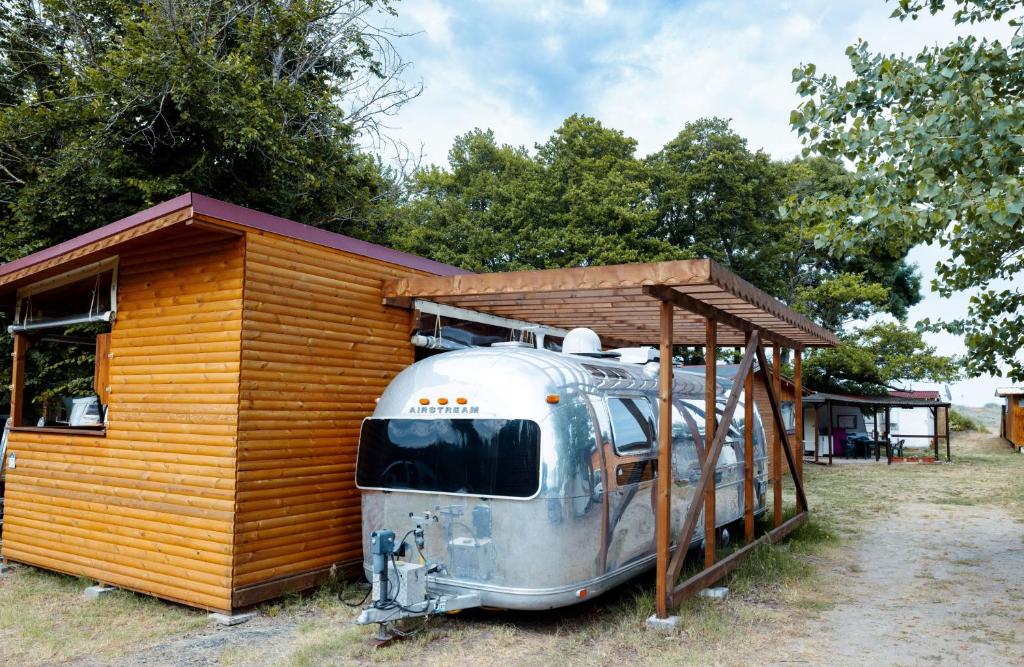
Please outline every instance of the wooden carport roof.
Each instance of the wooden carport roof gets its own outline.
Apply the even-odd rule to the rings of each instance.
[[[654,263],[447,276],[402,278],[385,282],[383,290],[386,303],[408,307],[415,298],[560,328],[589,327],[605,338],[637,344],[658,344],[661,302],[670,300],[674,306],[673,343],[681,345],[705,345],[707,317],[718,322],[718,344],[722,346],[743,346],[746,332],[758,331],[762,341],[796,349],[836,346],[838,337],[711,260],[703,259]]]

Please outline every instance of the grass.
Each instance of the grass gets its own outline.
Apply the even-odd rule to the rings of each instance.
[[[654,610],[654,575],[646,575],[592,601],[566,609],[535,612],[473,610],[423,622],[407,621],[405,630],[420,630],[414,637],[377,649],[367,642],[374,629],[354,626],[357,611],[340,601],[359,602],[366,588],[334,578],[316,591],[261,605],[258,619],[229,631],[235,639],[214,650],[195,644],[203,659],[231,666],[275,664],[309,667],[317,665],[418,663],[427,665],[460,663],[508,666],[556,662],[567,665],[636,663],[673,665],[746,663],[770,654],[787,659],[822,628],[830,611],[850,599],[851,585],[880,563],[859,563],[850,553],[870,522],[888,517],[904,503],[923,503],[940,518],[955,506],[998,506],[1024,520],[1024,459],[995,444],[960,451],[954,441],[955,464],[930,466],[840,465],[829,468],[806,465],[807,492],[812,510],[810,519],[781,544],[759,546],[724,582],[731,594],[725,602],[693,597],[677,611],[682,623],[674,632],[651,632],[643,622]],[[90,653],[106,658],[129,656],[140,647],[191,634],[206,624],[205,614],[160,601],[121,592],[92,604],[80,597],[87,582],[21,567],[15,576],[0,580],[0,664],[34,665],[64,662]],[[942,562],[967,576],[978,569],[976,560],[964,557]],[[799,654],[808,662],[828,661],[828,656]],[[928,580],[937,592],[947,582]]]
[[[208,623],[204,612],[123,591],[116,591],[97,601],[84,601],[83,590],[93,582],[20,566],[14,575],[0,578],[0,664],[19,665],[52,664],[87,655],[110,657],[123,653],[139,642],[176,636],[196,629]]]

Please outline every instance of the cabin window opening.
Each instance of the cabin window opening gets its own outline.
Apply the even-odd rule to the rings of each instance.
[[[357,457],[356,480],[358,488],[415,491],[489,497],[531,498],[540,490],[540,428],[535,421],[508,419],[367,419],[363,423]]]
[[[14,336],[14,363],[11,387],[11,427],[80,430],[96,433],[105,429],[109,389],[109,357],[110,335],[116,307],[117,266],[115,257],[35,283],[19,289],[14,322],[7,330]]]
[[[780,406],[780,410],[782,419],[787,432],[795,430],[795,407],[793,401],[783,401]]]
[[[620,455],[632,455],[653,450],[656,437],[654,412],[648,399],[641,397],[609,397],[607,401],[609,409],[615,452]]]

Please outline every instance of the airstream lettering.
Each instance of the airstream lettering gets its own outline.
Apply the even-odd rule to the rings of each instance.
[[[602,593],[654,565],[657,458],[657,367],[649,353],[575,354],[514,346],[496,346],[446,352],[413,364],[393,380],[362,427],[356,474],[357,485],[363,492],[364,567],[374,586],[374,603],[360,615],[360,623],[389,622],[400,618],[474,606],[535,610],[565,606]],[[703,369],[675,369],[672,396],[673,534],[677,534],[699,478],[705,414]],[[743,410],[738,410],[729,430],[716,470],[716,526],[721,527],[743,518]],[[765,509],[766,453],[764,432],[759,421],[755,426],[755,513]],[[374,538],[383,531],[395,533],[394,549],[383,557]],[[717,386],[721,414],[729,386]]]

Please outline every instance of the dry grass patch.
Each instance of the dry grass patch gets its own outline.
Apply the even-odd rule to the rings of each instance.
[[[0,579],[0,665],[49,665],[88,655],[110,658],[125,654],[135,645],[188,632],[206,624],[207,620],[204,612],[124,591],[117,591],[95,601],[85,600],[82,593],[92,582],[19,565],[13,573]]]

